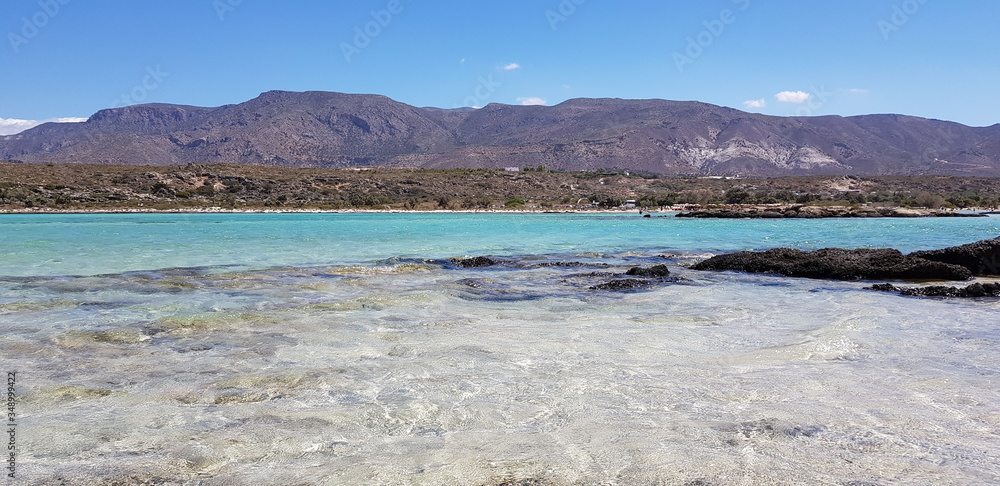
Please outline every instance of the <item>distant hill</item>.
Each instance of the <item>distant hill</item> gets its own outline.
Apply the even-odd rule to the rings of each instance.
[[[98,111],[86,123],[68,124],[47,123],[17,135],[0,137],[0,160],[30,163],[84,163],[170,165],[185,163],[228,163],[302,167],[400,166],[428,168],[484,168],[538,166],[564,170],[623,169],[662,174],[738,176],[750,177],[825,174],[889,175],[959,175],[1000,176],[1000,124],[976,129],[956,123],[900,115],[777,117],[750,113],[703,103],[659,100],[573,99],[552,107],[491,104],[481,109],[416,108],[382,96],[334,93],[270,91],[244,103],[211,108],[162,104],[148,104]]]

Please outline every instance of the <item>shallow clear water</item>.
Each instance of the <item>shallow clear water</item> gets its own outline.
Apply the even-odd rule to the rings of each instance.
[[[705,221],[627,215],[299,214],[295,215],[140,215],[4,216],[0,220],[0,371],[18,372],[17,482],[86,484],[152,482],[163,484],[494,484],[535,478],[543,484],[834,484],[1000,484],[999,301],[916,299],[862,290],[866,282],[834,282],[688,270],[683,266],[709,253],[777,247],[895,247],[905,251],[942,247],[1000,236],[1000,219]],[[626,293],[588,289],[633,266],[666,263],[680,281]],[[503,258],[507,264],[485,269],[458,269],[445,258],[482,254]]]

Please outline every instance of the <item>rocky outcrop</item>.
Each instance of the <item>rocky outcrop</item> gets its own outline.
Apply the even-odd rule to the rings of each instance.
[[[625,275],[631,276],[648,277],[660,278],[670,276],[670,271],[666,265],[657,265],[649,268],[635,267],[627,271]]]
[[[887,283],[885,284],[878,284],[870,287],[866,287],[866,290],[872,290],[888,292],[897,292],[904,296],[937,297],[978,298],[985,297],[1000,297],[1000,284],[994,283],[975,283],[965,287],[941,286],[933,286],[902,288]]]
[[[852,250],[833,248],[810,251],[804,251],[786,248],[780,248],[761,252],[740,252],[712,257],[691,267],[696,270],[730,270],[754,273],[770,273],[793,277],[844,280],[879,279],[967,280],[973,276],[971,271],[962,266],[934,261],[903,254],[895,249],[860,249]]]
[[[620,277],[625,276],[642,278],[616,278],[605,283],[589,287],[590,290],[604,290],[617,291],[638,290],[648,288],[656,284],[665,283],[674,283],[684,279],[676,277],[669,277],[670,271],[667,266],[660,264],[648,268],[640,267],[634,267],[630,269],[624,274],[618,274],[614,277]]]
[[[975,276],[1000,275],[1000,237],[994,239],[981,241],[969,244],[937,250],[913,252],[910,256],[943,263],[962,266],[968,269]]]
[[[734,207],[714,208],[677,214],[676,217],[687,218],[740,219],[770,219],[793,218],[813,219],[826,218],[877,218],[886,217],[903,218],[926,217],[986,217],[978,213],[965,213],[933,209],[918,209],[891,207],[862,207],[858,208],[839,206],[754,206],[752,207]]]
[[[454,259],[454,263],[463,268],[480,268],[493,266],[498,264],[501,262],[487,257],[479,256],[477,257],[462,259]]]

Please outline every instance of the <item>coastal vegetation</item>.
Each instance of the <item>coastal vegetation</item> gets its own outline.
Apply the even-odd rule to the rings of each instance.
[[[614,209],[634,200],[637,207],[657,208],[681,205],[746,205],[791,204],[811,206],[877,206],[963,209],[1000,207],[1000,179],[951,176],[810,176],[752,179],[661,176],[614,170],[575,172],[552,171],[541,167],[518,171],[479,169],[427,170],[400,168],[306,169],[250,165],[204,165],[158,166],[0,163],[0,210],[191,210],[213,208],[244,210],[343,210],[350,209],[445,210],[517,209],[537,210]]]

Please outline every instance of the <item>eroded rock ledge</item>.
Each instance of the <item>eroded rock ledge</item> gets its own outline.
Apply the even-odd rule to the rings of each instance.
[[[938,250],[917,252],[906,255],[894,249],[858,249],[852,250],[835,248],[807,251],[785,248],[774,249],[762,252],[740,252],[712,257],[691,267],[696,270],[728,270],[752,273],[770,273],[793,277],[844,280],[910,279],[915,280],[967,280],[975,276],[993,275],[1000,274],[1000,238]]]
[[[918,209],[891,207],[862,207],[858,208],[839,206],[762,206],[713,208],[676,214],[676,217],[689,218],[742,219],[769,219],[792,218],[814,219],[823,218],[869,218],[890,217],[903,218],[926,217],[983,217],[987,215],[976,213],[969,213],[932,209]]]
[[[891,284],[886,283],[867,287],[866,290],[873,290],[887,292],[897,292],[905,296],[932,297],[951,297],[968,298],[991,297],[1000,297],[1000,284],[996,283],[974,283],[965,287],[944,286],[906,287],[897,287]]]
[[[964,245],[937,250],[913,252],[910,256],[927,260],[962,266],[968,269],[976,276],[995,275],[1000,275],[1000,237],[981,241]]]
[[[832,248],[810,251],[804,251],[786,248],[779,248],[762,252],[742,252],[716,256],[692,266],[694,270],[731,270],[752,273],[770,273],[793,277],[842,280],[914,279],[950,280],[967,280],[974,275],[965,267],[912,257],[892,249],[863,249],[851,250]]]

